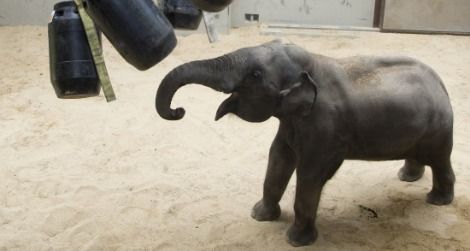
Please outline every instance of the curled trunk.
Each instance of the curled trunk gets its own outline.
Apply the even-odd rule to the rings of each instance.
[[[207,60],[195,61],[184,64],[174,69],[165,76],[158,89],[156,97],[156,108],[159,115],[163,118],[169,120],[179,120],[184,116],[185,112],[184,108],[171,109],[171,103],[175,93],[181,87],[187,84],[194,83],[200,84],[221,92],[227,93],[231,93],[235,87],[233,67],[234,63],[232,58],[227,56],[223,56],[218,58]]]

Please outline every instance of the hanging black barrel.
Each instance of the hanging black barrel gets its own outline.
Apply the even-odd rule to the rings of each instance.
[[[205,11],[212,12],[217,12],[221,11],[231,4],[233,0],[192,0],[196,6]]]
[[[103,32],[116,49],[124,58],[128,62],[140,70],[145,70],[155,65],[169,55],[176,45],[177,41],[171,25],[152,0],[85,0],[85,8],[87,12],[94,21],[99,29]]]
[[[100,85],[90,48],[87,39],[86,34],[75,4],[73,1],[59,2],[54,7],[54,13],[51,21],[48,26],[49,43],[50,73],[52,83],[58,98],[80,98],[99,95],[100,89]]]
[[[202,11],[198,8],[189,0],[166,0],[164,8],[164,14],[168,19],[175,29],[182,29],[197,30],[202,19]]]

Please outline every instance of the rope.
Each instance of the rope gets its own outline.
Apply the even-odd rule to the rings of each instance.
[[[102,49],[95,26],[90,16],[86,13],[83,2],[85,0],[74,0],[77,6],[83,25],[85,29],[88,40],[89,45],[91,49],[92,54],[97,72],[101,85],[104,94],[106,98],[107,102],[111,102],[117,99],[116,98],[108,73],[103,56]]]

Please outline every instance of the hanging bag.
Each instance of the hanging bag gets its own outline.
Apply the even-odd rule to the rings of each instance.
[[[197,30],[199,26],[202,19],[202,11],[193,4],[191,0],[166,0],[164,10],[165,15],[168,19],[175,29],[180,29]]]
[[[160,11],[152,0],[84,0],[84,7],[86,11],[96,24],[126,61],[140,70],[147,70],[158,63],[171,53],[175,47],[177,42],[172,26],[161,11]]]
[[[59,2],[54,6],[54,10],[51,22],[48,25],[49,46],[50,74],[52,84],[58,98],[81,98],[99,95],[100,91],[100,83],[95,66],[85,31],[76,6],[73,1]]]

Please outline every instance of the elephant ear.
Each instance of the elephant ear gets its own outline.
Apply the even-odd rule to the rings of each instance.
[[[281,102],[280,106],[281,114],[284,115],[300,114],[302,116],[306,116],[310,113],[315,102],[318,94],[317,86],[315,82],[308,72],[302,72],[296,82],[292,86],[287,89],[285,89],[280,92]]]

